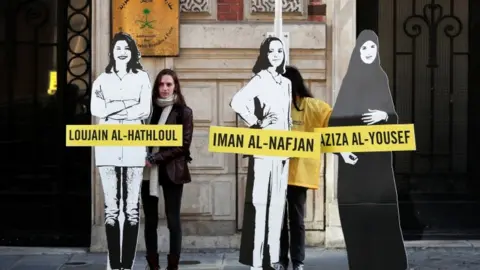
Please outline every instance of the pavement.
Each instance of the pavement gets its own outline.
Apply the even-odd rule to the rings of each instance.
[[[13,248],[5,247],[0,247],[0,270],[106,270],[106,253],[89,253],[84,250],[70,249]],[[408,247],[409,270],[480,270],[480,247],[474,246],[448,246],[444,247]],[[185,270],[246,270],[250,268],[238,263],[238,252],[230,250],[210,250],[203,252],[191,252],[187,251],[182,254],[180,269]],[[348,270],[346,252],[342,250],[331,250],[320,248],[308,248],[306,251],[305,270]],[[134,270],[144,270],[146,266],[143,253],[138,251]],[[166,264],[165,259],[166,255],[161,254],[161,264],[164,268]]]

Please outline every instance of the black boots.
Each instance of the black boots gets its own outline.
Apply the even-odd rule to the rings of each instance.
[[[122,255],[122,269],[132,269],[133,264],[136,250],[137,237],[138,233],[138,224],[132,224],[126,219],[123,226],[123,232]]]
[[[168,264],[166,270],[178,270],[179,260],[179,256],[171,254],[168,254],[167,257]]]
[[[147,254],[146,259],[148,264],[147,269],[148,270],[160,270],[159,259],[159,257],[158,253],[154,253],[150,254]],[[164,270],[178,270],[179,260],[179,256],[168,254],[167,257],[168,264],[166,269]]]
[[[120,227],[117,219],[116,221],[115,219],[114,224],[106,224],[105,227],[107,240],[108,250],[108,254],[110,266],[111,269],[121,269],[120,245]]]
[[[159,260],[159,256],[158,253],[154,253],[152,254],[147,254],[146,258],[148,265],[148,270],[160,270]]]
[[[122,210],[125,215],[125,218],[123,226],[122,257],[122,269],[132,269],[134,261],[136,250],[139,227],[139,200],[130,200],[137,195],[131,192],[135,189],[131,186],[133,179],[128,179],[128,168],[123,168],[123,174],[122,187],[123,195],[122,193],[123,208]]]

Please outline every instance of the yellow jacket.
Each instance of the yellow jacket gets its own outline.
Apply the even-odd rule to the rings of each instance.
[[[331,115],[332,109],[328,104],[320,100],[312,98],[302,98],[299,104],[300,111],[299,112],[292,103],[291,112],[293,126],[292,130],[297,131],[313,132],[315,128],[327,127],[330,115]],[[311,189],[318,189],[320,180],[320,169],[322,160],[303,158],[293,158],[290,160],[289,173],[289,185],[305,187]]]

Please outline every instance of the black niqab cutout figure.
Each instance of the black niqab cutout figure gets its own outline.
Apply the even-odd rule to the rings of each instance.
[[[397,194],[392,163],[392,152],[367,152],[365,153],[339,153],[338,190],[339,213],[346,245],[350,270],[407,270],[407,258],[400,225]],[[343,80],[329,123],[329,127],[389,124],[397,124],[398,120],[389,87],[388,77],[381,67],[378,48],[378,37],[372,30],[364,30],[358,37],[355,48],[352,54],[347,72]]]

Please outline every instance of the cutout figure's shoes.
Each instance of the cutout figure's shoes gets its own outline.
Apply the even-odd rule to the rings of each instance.
[[[293,270],[304,270],[304,265],[302,264],[299,265],[295,266],[294,265]]]
[[[257,268],[262,269],[263,265],[263,256],[264,242],[262,241],[260,245],[260,250],[257,252],[256,253],[254,248],[252,263],[252,267],[254,268]]]
[[[276,270],[287,270],[288,266],[285,265],[280,263],[274,263],[273,265],[273,269]]]
[[[120,246],[120,228],[118,220],[114,220],[113,225],[109,224],[106,224],[105,227],[107,239],[108,253],[108,261],[110,265],[110,269],[116,270],[120,270],[122,267],[121,268]]]
[[[172,254],[168,254],[167,257],[168,264],[166,270],[178,270],[179,262],[179,256],[174,255]]]
[[[147,262],[148,266],[147,264],[146,270],[160,270],[159,259],[159,255],[158,253],[154,253],[152,254],[147,254],[146,258]]]

